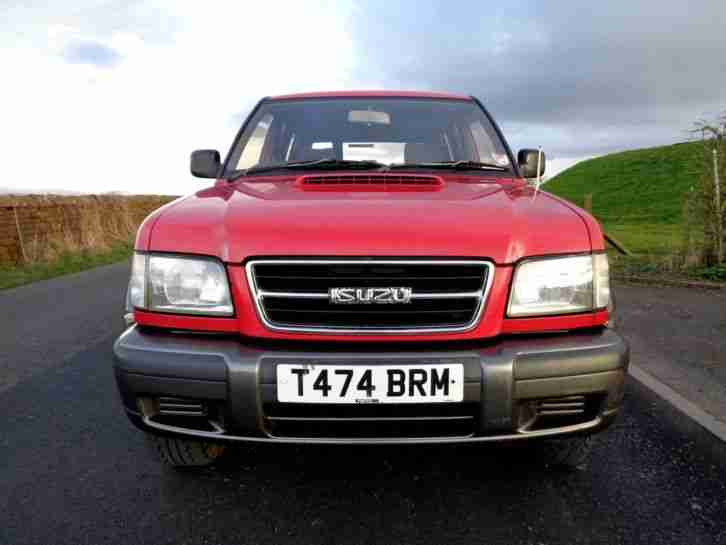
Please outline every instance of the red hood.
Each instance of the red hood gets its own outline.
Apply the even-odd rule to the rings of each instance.
[[[416,191],[314,191],[302,189],[289,177],[262,177],[230,184],[223,182],[182,199],[162,209],[145,223],[137,247],[157,251],[214,255],[227,262],[241,262],[249,256],[438,256],[485,257],[500,263],[511,263],[524,256],[591,251],[591,244],[586,221],[576,210],[543,192],[535,196],[533,190],[517,180],[448,176],[441,188]]]

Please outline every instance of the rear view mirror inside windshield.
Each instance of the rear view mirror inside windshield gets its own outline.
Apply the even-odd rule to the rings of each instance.
[[[390,125],[391,121],[390,116],[388,113],[382,111],[364,110],[350,110],[348,113],[348,121],[352,123],[364,123],[371,124]]]

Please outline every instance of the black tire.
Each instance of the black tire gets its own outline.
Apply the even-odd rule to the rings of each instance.
[[[201,467],[210,465],[219,459],[225,451],[225,446],[218,443],[185,439],[147,434],[149,444],[164,464],[175,468],[196,467]]]
[[[577,436],[569,438],[546,440],[537,445],[538,460],[546,467],[555,469],[568,470],[572,470],[585,465],[588,461],[593,448],[594,440],[594,436]]]

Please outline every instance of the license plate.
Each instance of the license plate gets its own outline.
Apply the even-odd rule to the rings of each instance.
[[[279,402],[294,403],[365,404],[394,403],[449,403],[463,401],[463,364],[414,365],[406,366],[350,366],[299,364],[278,364],[277,369],[277,398]]]

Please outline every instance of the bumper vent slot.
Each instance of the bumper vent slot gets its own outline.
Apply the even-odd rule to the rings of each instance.
[[[257,306],[258,314],[267,327],[274,330],[289,331],[351,333],[403,333],[465,331],[477,325],[493,275],[493,264],[483,261],[350,260],[260,260],[247,263],[247,275]],[[404,302],[381,304],[370,301],[357,301],[341,304],[330,299],[331,288],[350,288],[361,292],[371,288],[405,288],[410,290],[410,300]]]
[[[600,394],[589,394],[585,395],[575,395],[553,398],[547,398],[521,401],[519,408],[519,429],[526,432],[546,430],[585,423],[596,419],[602,407],[604,395]]]
[[[536,411],[538,416],[575,416],[584,414],[586,410],[586,397],[581,396],[570,396],[558,398],[552,398],[541,400],[537,403]]]
[[[205,406],[201,401],[187,398],[169,397],[158,397],[158,414],[161,416],[179,416],[204,417],[206,414]]]
[[[434,176],[387,174],[375,174],[326,175],[308,176],[301,176],[296,182],[296,186],[306,190],[331,191],[357,191],[436,190],[443,186],[444,182],[440,177]]]

